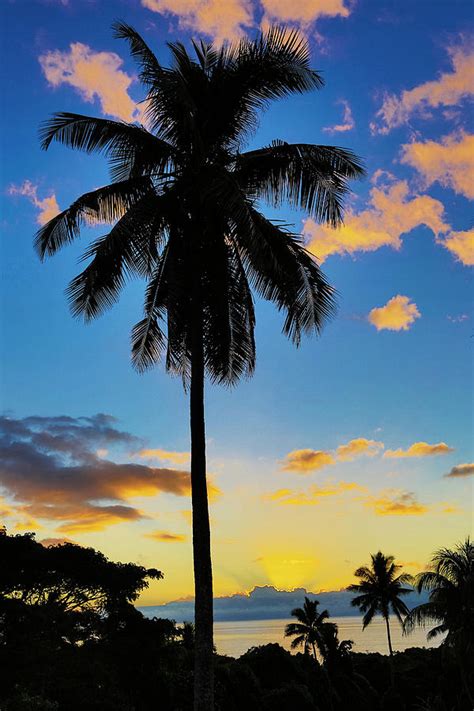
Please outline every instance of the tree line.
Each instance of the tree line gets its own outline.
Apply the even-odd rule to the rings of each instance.
[[[173,620],[146,617],[133,605],[152,580],[161,580],[163,572],[131,563],[114,563],[96,550],[68,543],[45,547],[31,534],[10,535],[0,528],[0,710],[5,711],[153,711],[190,711],[193,707],[193,681],[196,640],[194,624],[177,625]],[[236,660],[213,651],[216,708],[220,711],[288,711],[298,708],[309,711],[386,711],[393,709],[399,711],[471,711],[474,680],[467,662],[472,655],[474,620],[472,591],[474,574],[474,545],[468,540],[454,549],[444,549],[434,555],[431,568],[412,581],[416,588],[430,590],[429,601],[402,615],[406,632],[421,622],[430,625],[430,635],[445,633],[441,646],[433,649],[410,649],[390,655],[356,653],[350,640],[341,640],[327,610],[319,611],[317,601],[305,600],[302,607],[292,611],[295,621],[286,628],[295,648],[303,647],[303,653],[290,654],[276,643],[253,648]],[[377,608],[374,614],[383,614],[382,590],[386,585],[363,591]],[[396,564],[387,556],[385,570]]]

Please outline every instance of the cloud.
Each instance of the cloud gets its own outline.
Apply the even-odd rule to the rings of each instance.
[[[162,449],[156,448],[154,449],[143,449],[138,452],[138,456],[141,458],[155,458],[159,460],[171,461],[174,464],[185,464],[189,462],[190,458],[190,452],[179,452],[169,451]]]
[[[335,133],[346,132],[352,130],[355,126],[355,121],[354,121],[349,103],[345,100],[341,99],[338,103],[343,106],[343,114],[342,123],[331,126],[325,127],[323,129],[324,132],[331,133]]]
[[[246,30],[254,25],[252,3],[248,0],[227,0],[223,3],[219,0],[141,0],[143,7],[165,16],[177,16],[180,29],[200,33],[211,37],[219,43],[225,40],[235,40],[244,34]]]
[[[128,504],[130,499],[166,493],[178,496],[188,496],[190,492],[189,472],[166,468],[159,468],[133,463],[120,463],[98,457],[97,448],[127,448],[140,444],[140,439],[117,428],[115,419],[108,415],[99,414],[92,417],[71,418],[66,416],[54,417],[0,418],[0,485],[15,503],[17,515],[60,522],[59,533],[70,533],[103,529],[115,523],[137,520],[146,516],[138,509]],[[219,492],[211,483],[210,496]]]
[[[462,131],[445,136],[438,142],[431,140],[410,143],[402,145],[401,162],[414,168],[421,174],[425,189],[437,181],[444,187],[448,187],[469,199],[474,199],[474,134],[468,134]]]
[[[455,450],[443,442],[435,444],[429,444],[425,442],[415,442],[408,449],[404,450],[400,448],[396,450],[386,450],[383,456],[387,458],[400,458],[421,457],[441,455],[450,453]]]
[[[281,467],[283,471],[299,472],[303,472],[315,471],[334,464],[338,461],[352,461],[359,456],[375,456],[384,448],[384,444],[381,442],[364,438],[351,439],[347,444],[342,444],[333,452],[320,450],[306,449],[294,450],[286,455]]]
[[[167,17],[177,17],[179,29],[202,34],[210,37],[219,43],[228,40],[236,40],[259,24],[260,17],[263,28],[273,23],[295,26],[306,31],[321,17],[348,17],[351,10],[344,4],[344,0],[300,0],[291,4],[285,0],[262,0],[258,2],[251,0],[182,0],[140,0],[143,7]]]
[[[298,0],[298,2],[290,2],[287,0],[260,0],[265,13],[265,21],[272,22],[296,25],[301,28],[305,29],[322,17],[348,17],[350,13],[350,9],[344,4],[344,0]]]
[[[393,297],[382,307],[372,309],[368,315],[368,319],[371,324],[375,326],[378,331],[383,330],[392,330],[396,331],[405,330],[409,330],[410,327],[421,315],[415,303],[410,303],[410,298],[406,296],[397,295]]]
[[[36,222],[40,225],[43,225],[58,214],[60,210],[54,191],[48,196],[40,200],[37,195],[38,186],[33,184],[30,180],[25,180],[20,186],[10,185],[7,191],[9,195],[20,195],[28,198],[29,200],[39,211],[36,218]]]
[[[68,543],[75,544],[75,542],[71,539],[63,537],[48,537],[50,538],[45,538],[38,541],[44,546],[49,547],[58,545],[62,545]]]
[[[419,195],[412,192],[406,180],[396,181],[393,176],[388,175],[388,182],[383,185],[376,184],[371,190],[367,208],[357,213],[348,209],[343,226],[336,229],[326,225],[320,225],[311,218],[304,220],[303,232],[308,241],[307,247],[318,259],[322,264],[331,254],[353,255],[357,252],[365,252],[374,251],[382,247],[389,247],[396,250],[401,248],[403,235],[422,225],[427,226],[437,237],[450,231],[452,227],[444,221],[444,207],[441,202],[427,195]],[[378,184],[382,171],[377,171],[372,180]]]
[[[453,323],[461,323],[466,321],[469,320],[469,315],[464,313],[456,315],[447,315],[447,320],[448,320]]]
[[[264,496],[264,500],[275,502],[282,505],[289,505],[293,506],[306,505],[317,505],[321,498],[339,496],[350,491],[356,491],[365,492],[366,488],[352,482],[341,481],[336,484],[327,484],[323,486],[311,485],[307,492],[296,491],[291,489],[283,488]]]
[[[466,47],[460,46],[447,48],[453,71],[440,74],[438,79],[426,82],[410,90],[405,90],[398,96],[387,94],[384,98],[382,106],[376,114],[376,121],[370,124],[372,133],[387,134],[394,128],[407,124],[412,116],[423,118],[431,118],[433,108],[456,106],[463,100],[471,96],[474,92],[474,52]]]
[[[176,534],[165,531],[154,531],[143,535],[144,537],[161,542],[173,543],[176,542],[183,542],[187,540],[186,536],[182,534]]]
[[[96,52],[87,45],[77,42],[70,44],[70,50],[62,52],[59,50],[49,51],[39,57],[39,61],[44,74],[50,86],[55,87],[65,84],[72,86],[80,95],[83,100],[91,103],[98,99],[103,114],[129,122],[142,119],[142,111],[129,95],[128,90],[133,81],[132,77],[122,70],[123,60],[116,54],[112,52]]]
[[[443,476],[446,478],[462,478],[474,475],[474,463],[463,463],[465,464],[460,464],[452,467],[451,471]]]
[[[287,454],[282,466],[283,471],[300,472],[305,472],[318,470],[335,463],[335,460],[331,453],[320,450],[306,449],[295,450]]]
[[[474,266],[474,229],[466,231],[452,231],[443,239],[436,239],[437,243],[449,250],[459,262],[466,266]]]
[[[372,508],[377,515],[421,515],[428,512],[428,507],[417,500],[416,496],[413,492],[391,489],[383,491],[378,497],[369,497],[365,503],[367,507]]]
[[[345,445],[340,445],[337,449],[337,459],[340,461],[352,461],[357,457],[363,455],[372,457],[379,453],[384,448],[384,444],[381,441],[369,440],[365,438],[358,438],[352,440]]]

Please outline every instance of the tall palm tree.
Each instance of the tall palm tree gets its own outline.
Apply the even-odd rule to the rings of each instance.
[[[311,649],[314,657],[317,661],[317,649],[323,659],[326,657],[326,640],[332,636],[337,635],[337,625],[328,621],[329,615],[328,610],[318,611],[319,601],[310,599],[306,597],[302,608],[296,608],[291,611],[291,615],[297,619],[297,622],[287,624],[285,631],[285,637],[294,637],[291,643],[292,650],[303,645],[305,654]]]
[[[468,682],[465,661],[471,658],[474,650],[474,544],[468,536],[464,542],[460,543],[453,549],[440,549],[432,556],[431,569],[418,574],[415,579],[415,587],[419,593],[424,591],[429,592],[429,600],[412,609],[404,620],[404,631],[409,634],[417,626],[436,625],[427,634],[427,639],[432,639],[441,634],[446,634],[445,645],[453,648],[459,661],[464,685],[469,701],[473,704],[473,694]]]
[[[399,574],[401,566],[395,564],[393,556],[385,556],[381,551],[371,555],[371,562],[370,567],[359,567],[354,574],[362,582],[351,585],[346,590],[359,594],[350,601],[352,606],[357,607],[364,613],[363,624],[364,629],[370,624],[376,614],[381,614],[386,624],[387,636],[390,658],[393,654],[389,617],[390,613],[394,614],[402,625],[403,619],[408,613],[408,609],[401,597],[411,592],[411,588],[404,588],[403,585],[411,582],[411,575],[404,573]]]
[[[104,153],[110,160],[111,184],[85,194],[38,231],[36,245],[42,259],[78,237],[83,223],[98,222],[116,223],[107,234],[94,242],[85,253],[91,262],[71,283],[67,291],[73,315],[92,320],[117,301],[120,290],[129,277],[139,275],[147,280],[144,315],[132,332],[132,362],[140,372],[164,358],[167,370],[181,376],[190,393],[191,465],[196,642],[195,667],[195,709],[210,711],[213,706],[212,578],[205,450],[204,390],[206,376],[212,381],[230,386],[255,369],[254,316],[252,289],[285,313],[283,332],[298,346],[303,334],[319,333],[334,307],[333,290],[298,237],[281,224],[268,220],[261,212],[260,201],[304,210],[319,221],[337,226],[341,221],[348,181],[364,173],[354,153],[337,147],[276,142],[261,149],[243,152],[244,143],[257,127],[258,114],[270,101],[322,87],[321,75],[310,67],[308,46],[300,34],[275,27],[257,38],[219,49],[210,44],[193,43],[194,56],[179,42],[168,45],[172,56],[171,68],[162,66],[140,35],[130,25],[115,24],[115,37],[126,39],[140,68],[140,77],[147,90],[144,106],[147,127],[69,113],[57,113],[42,127],[42,145],[46,150],[54,140],[81,151]]]

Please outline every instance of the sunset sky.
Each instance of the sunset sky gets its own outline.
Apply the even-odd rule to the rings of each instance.
[[[112,38],[111,23],[118,18],[136,27],[164,64],[168,61],[167,41],[178,39],[188,45],[192,36],[229,42],[276,21],[300,28],[310,43],[314,67],[322,72],[327,85],[320,91],[281,101],[265,113],[249,148],[266,145],[273,139],[351,147],[365,162],[368,178],[354,185],[343,228],[335,231],[289,209],[265,212],[295,225],[338,293],[339,311],[320,339],[306,340],[298,351],[281,334],[283,318],[271,304],[257,301],[257,369],[254,377],[231,390],[208,386],[206,403],[215,593],[222,596],[267,584],[286,589],[334,590],[351,583],[353,570],[378,549],[396,556],[409,572],[417,573],[437,547],[453,545],[472,529],[472,299],[474,164],[472,109],[474,82],[472,3],[458,0],[294,0],[3,0],[0,11],[2,56],[1,202],[2,262],[0,400],[5,417],[0,422],[0,516],[10,532],[36,531],[38,539],[66,539],[98,548],[111,558],[160,568],[166,576],[143,595],[142,604],[160,603],[193,594],[190,530],[188,404],[180,382],[158,368],[139,377],[130,365],[129,332],[142,313],[143,282],[128,284],[119,305],[88,327],[71,317],[63,290],[80,269],[79,258],[87,242],[107,228],[85,228],[82,239],[42,265],[32,247],[35,230],[80,195],[108,182],[106,159],[54,146],[46,153],[40,150],[37,127],[54,111],[68,111],[140,122],[143,94],[125,44]]]

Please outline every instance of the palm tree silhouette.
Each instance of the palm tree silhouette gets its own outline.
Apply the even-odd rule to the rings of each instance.
[[[255,369],[253,288],[261,297],[273,301],[285,315],[283,331],[297,346],[303,334],[319,333],[334,308],[334,292],[298,236],[262,215],[259,201],[302,209],[319,221],[336,226],[342,221],[343,200],[348,190],[348,180],[364,174],[354,153],[337,147],[277,142],[258,150],[242,152],[244,143],[257,127],[258,114],[271,100],[322,87],[321,75],[310,68],[308,45],[298,33],[275,27],[252,41],[244,39],[236,45],[216,48],[211,44],[193,43],[194,57],[179,42],[168,44],[172,58],[171,68],[162,66],[140,35],[126,23],[115,24],[115,37],[127,39],[148,93],[144,104],[147,127],[69,113],[57,113],[41,128],[42,145],[46,150],[54,140],[76,149],[106,154],[110,161],[112,183],[82,196],[38,231],[35,244],[42,259],[78,237],[83,224],[93,222],[115,223],[109,233],[94,242],[84,255],[92,261],[71,283],[67,291],[73,315],[91,320],[115,303],[127,278],[139,275],[147,280],[144,317],[132,331],[132,363],[140,372],[164,358],[166,369],[181,376],[190,393],[191,468],[195,594],[195,710],[213,709],[212,571],[206,471],[204,389],[206,375],[212,382],[231,385]]]
[[[415,579],[415,587],[420,594],[423,590],[429,592],[429,600],[413,608],[404,620],[404,633],[410,633],[418,625],[437,624],[427,634],[427,639],[432,639],[441,634],[446,634],[445,644],[453,648],[459,661],[464,685],[470,704],[473,705],[473,696],[467,678],[465,661],[472,657],[474,642],[474,545],[469,536],[465,541],[459,544],[453,549],[440,549],[432,556],[431,569],[418,574]]]
[[[360,567],[353,574],[362,581],[358,584],[351,585],[346,589],[359,595],[351,600],[351,605],[359,608],[364,613],[363,624],[364,629],[370,624],[376,614],[381,614],[385,621],[386,625],[388,644],[390,657],[394,656],[393,652],[390,629],[389,616],[391,612],[395,615],[401,624],[403,624],[403,617],[408,614],[408,609],[401,597],[411,592],[411,588],[404,588],[403,584],[411,582],[411,575],[403,573],[397,574],[401,567],[395,564],[393,556],[384,556],[381,551],[371,555],[371,567]]]
[[[319,601],[310,599],[306,597],[302,608],[295,608],[291,611],[291,615],[297,619],[297,622],[288,624],[285,629],[285,637],[294,637],[291,643],[292,650],[303,645],[304,653],[308,653],[311,647],[314,659],[317,660],[317,649],[323,659],[326,657],[326,641],[329,636],[333,635],[337,635],[337,624],[328,622],[329,614],[327,610],[318,613]]]

